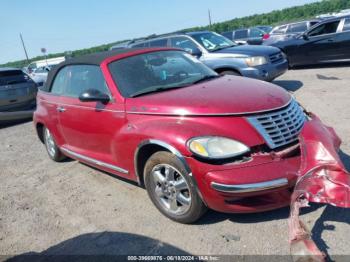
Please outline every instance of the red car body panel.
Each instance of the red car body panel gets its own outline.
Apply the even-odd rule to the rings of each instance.
[[[300,135],[301,145],[301,166],[297,176],[297,180],[294,191],[291,198],[291,209],[289,221],[289,240],[291,244],[291,254],[297,256],[309,256],[308,261],[325,261],[325,254],[320,251],[311,237],[311,233],[299,219],[299,209],[308,206],[308,202],[322,203],[345,208],[350,208],[350,176],[339,157],[338,153],[341,142],[340,138],[335,133],[334,129],[323,125],[319,119],[313,115],[314,120],[306,123]]]
[[[263,152],[264,139],[247,120],[245,116],[261,112],[274,110],[287,105],[292,97],[280,88],[265,82],[237,77],[229,76],[184,88],[133,98],[123,98],[107,67],[110,62],[141,53],[172,49],[157,48],[133,51],[108,58],[100,65],[108,86],[112,94],[113,101],[105,105],[94,102],[81,102],[77,99],[54,95],[40,91],[37,98],[37,109],[34,115],[35,124],[47,125],[61,150],[69,156],[108,172],[139,182],[143,171],[137,171],[137,155],[141,145],[150,142],[160,145],[166,145],[166,148],[183,159],[203,200],[210,208],[224,212],[254,212],[268,210],[289,205],[291,189],[295,183],[302,160],[298,146],[294,146],[291,150]],[[247,161],[219,164],[211,164],[197,159],[188,149],[187,143],[190,138],[208,135],[232,138],[249,146],[253,151]],[[251,184],[279,179],[287,179],[288,183],[280,188],[256,192],[240,193],[227,193],[219,192],[211,187],[212,182],[228,184]],[[61,106],[65,108],[65,112],[56,111]],[[73,152],[85,157],[77,157]],[[93,164],[89,159],[96,160]]]

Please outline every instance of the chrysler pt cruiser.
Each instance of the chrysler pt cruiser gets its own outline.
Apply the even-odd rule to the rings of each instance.
[[[40,140],[45,144],[49,157],[56,162],[69,157],[118,176],[135,181],[146,188],[151,201],[165,216],[182,223],[190,223],[200,218],[208,207],[221,212],[242,213],[257,212],[279,208],[289,204],[291,193],[304,159],[301,153],[302,131],[308,125],[308,133],[318,142],[318,135],[313,130],[323,133],[322,138],[337,141],[333,128],[325,127],[316,116],[305,111],[288,92],[270,83],[233,76],[220,76],[195,58],[183,51],[169,48],[125,49],[74,58],[61,63],[50,72],[46,84],[37,96],[37,109],[34,115],[34,123]],[[338,149],[340,143],[332,142],[328,146]]]

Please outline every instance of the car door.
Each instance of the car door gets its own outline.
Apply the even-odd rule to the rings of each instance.
[[[339,56],[340,56],[339,60],[349,60],[350,58],[350,17],[348,18],[344,18],[344,20],[342,22],[342,28],[341,33],[339,33],[337,37],[337,41],[339,46]]]
[[[61,97],[60,103],[57,107],[59,118],[60,131],[64,138],[64,142],[63,148],[71,154],[78,154],[78,158],[90,158],[96,161],[102,161],[111,164],[117,165],[116,160],[116,156],[113,156],[114,149],[113,139],[118,131],[123,126],[125,121],[124,104],[114,100],[106,83],[102,72],[99,66],[93,65],[70,65],[65,68],[67,78],[63,93]],[[83,102],[79,100],[80,93],[90,89],[96,89],[105,94],[107,94],[111,97],[111,101],[106,104],[99,102]]]
[[[297,49],[299,56],[300,61],[296,61],[300,64],[312,64],[331,61],[335,60],[339,58],[339,44],[337,38],[339,31],[340,19],[338,20],[333,20],[329,22],[325,22],[320,24],[312,29],[306,33],[306,37],[301,37],[300,35],[301,43]]]

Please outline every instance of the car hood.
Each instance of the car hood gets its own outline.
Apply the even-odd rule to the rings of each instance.
[[[280,50],[275,47],[267,46],[246,45],[238,45],[238,46],[222,49],[214,52],[214,53],[227,54],[236,54],[250,56],[266,56],[277,53]]]
[[[144,95],[139,97],[126,99],[126,109],[127,113],[136,114],[176,115],[184,116],[211,115],[238,115],[249,114],[273,110],[286,106],[291,99],[291,95],[280,87],[263,81],[235,76],[224,76],[217,79],[186,87]]]

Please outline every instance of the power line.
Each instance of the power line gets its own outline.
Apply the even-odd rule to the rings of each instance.
[[[20,32],[20,37],[22,44],[26,57],[27,62],[29,63],[29,60],[26,48],[25,47],[25,46],[22,35]]]
[[[209,24],[210,29],[212,27],[211,14],[210,9],[208,9],[208,12]]]

